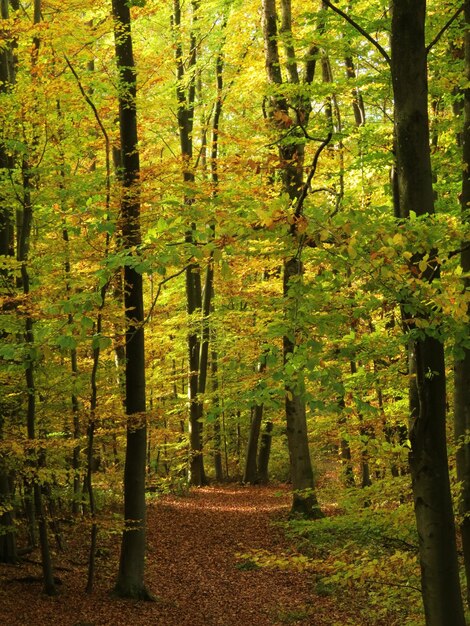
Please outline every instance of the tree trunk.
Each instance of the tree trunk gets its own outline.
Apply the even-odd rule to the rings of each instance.
[[[290,474],[292,482],[293,494],[292,513],[311,518],[317,518],[322,516],[315,493],[314,480],[309,448],[306,415],[305,401],[293,382],[289,381],[286,385],[285,409],[290,465]],[[289,290],[294,278],[300,276],[303,272],[302,262],[294,257],[284,263],[284,296],[288,302],[290,298]],[[283,341],[284,364],[287,364],[289,358],[293,355],[295,346],[291,336],[285,335]]]
[[[454,420],[455,436],[457,447],[456,459],[457,469],[457,478],[461,486],[460,512],[461,516],[460,528],[462,540],[466,577],[466,589],[467,603],[470,607],[470,443],[467,436],[470,431],[470,349],[457,345],[459,355],[455,361],[454,396]],[[460,198],[463,221],[469,221],[470,194],[470,88],[468,87],[470,79],[470,0],[465,0],[465,62],[466,88],[463,92],[464,97],[463,108],[463,130],[461,134],[461,143],[463,150],[462,177],[462,190]],[[463,288],[468,291],[470,287],[470,247],[468,242],[464,242],[461,254],[461,264],[463,276]],[[470,306],[468,312],[470,314]]]
[[[257,455],[258,444],[261,427],[263,409],[263,405],[257,405],[252,408],[252,416],[246,454],[244,474],[243,475],[243,483],[258,484]]]
[[[146,517],[145,487],[146,451],[146,408],[143,291],[142,275],[127,263],[124,269],[124,303],[127,325],[126,332],[125,399],[128,418],[125,467],[124,472],[124,511],[125,527],[122,538],[119,571],[115,591],[118,596],[139,599],[150,599],[149,594],[144,584]],[[140,244],[140,212],[139,179],[140,171],[137,130],[136,89],[136,73],[133,52],[129,3],[124,0],[112,0],[117,69],[119,73],[119,116],[122,168],[122,185],[121,214],[123,249],[131,251]]]
[[[257,404],[252,409],[252,417],[246,455],[245,467],[243,479],[243,483],[257,484],[259,481],[257,461],[257,457],[258,445],[261,429],[263,414],[263,404]],[[265,371],[266,367],[265,357],[262,357],[258,364],[257,369],[258,373],[261,374]]]
[[[204,467],[202,431],[202,406],[198,399],[200,367],[200,343],[196,327],[192,318],[193,314],[202,309],[202,293],[199,263],[190,263],[185,271],[187,307],[190,327],[188,334],[188,366],[189,432],[190,443],[189,482],[195,486],[201,486],[207,483]],[[189,56],[188,67],[186,71],[183,56],[183,46],[181,36],[182,17],[180,0],[174,0],[172,22],[175,38],[175,56],[177,75],[176,91],[178,106],[177,111],[184,185],[191,185],[195,179],[192,169],[193,143],[192,139],[196,88],[195,79],[195,69],[197,54],[197,45],[193,29],[189,34]],[[184,237],[189,248],[194,242],[195,224],[191,224]],[[198,2],[194,0],[191,3],[194,23],[197,14]],[[184,205],[190,208],[194,201],[190,196],[185,196]]]
[[[258,482],[263,485],[268,484],[269,480],[269,471],[268,473],[270,455],[271,451],[272,437],[273,424],[270,420],[265,423],[264,430],[261,435],[261,439],[259,448],[257,464],[258,476]]]
[[[439,340],[431,336],[417,339],[410,335],[410,352],[413,362],[412,383],[413,391],[410,397],[410,435],[411,449],[409,458],[419,543],[423,602],[427,626],[463,626],[465,622],[461,598],[451,494],[450,490],[446,443],[446,414],[444,346]],[[413,211],[420,216],[434,214],[434,197],[430,156],[427,88],[427,55],[424,36],[426,9],[426,0],[393,0],[391,50],[392,78],[395,102],[395,120],[397,171],[401,217],[405,218]],[[430,251],[429,271],[424,272],[422,280],[431,280],[440,274],[435,251]],[[420,260],[416,254],[415,264]]]
[[[30,295],[30,281],[29,264],[30,242],[33,220],[33,210],[32,191],[37,183],[36,176],[32,163],[32,155],[37,146],[38,139],[35,128],[32,140],[22,157],[21,168],[23,191],[22,205],[23,209],[20,222],[21,226],[18,230],[17,260],[20,264],[20,284],[26,300]],[[24,326],[24,342],[27,347],[24,366],[27,402],[26,417],[27,437],[34,444],[37,439],[36,406],[36,388],[35,373],[36,363],[33,355],[34,341],[34,321],[30,315],[26,315]],[[45,514],[43,502],[43,486],[38,478],[30,488],[31,492],[31,502],[37,521],[41,552],[44,592],[51,596],[57,593],[54,580],[48,533],[48,522]],[[31,63],[33,76],[38,55],[40,43],[39,38],[34,36],[31,51]],[[45,457],[44,450],[40,448],[37,451],[37,460],[31,462],[37,471],[45,466]],[[38,25],[41,20],[41,0],[34,0],[34,24]]]
[[[0,562],[7,563],[13,563],[17,562],[16,535],[14,526],[13,509],[6,508],[12,506],[10,488],[10,481],[9,470],[6,464],[0,462],[0,508],[4,511],[0,516]],[[12,221],[12,212],[10,207],[6,205],[4,198],[0,197],[0,257],[12,257],[14,253],[13,239],[14,235]],[[7,92],[13,82],[13,76],[11,70],[11,51],[8,46],[1,46],[0,51],[0,96]],[[11,164],[6,152],[4,145],[0,143],[0,172],[8,171]],[[1,0],[1,20],[7,20],[9,16],[8,5],[8,0]],[[1,270],[0,275],[5,285],[14,287],[11,276],[7,270]],[[0,404],[0,441],[3,437],[3,424],[4,420],[3,409]],[[2,331],[0,337],[4,337],[8,334]]]
[[[302,392],[303,380],[300,372],[296,381],[285,378],[285,410],[293,495],[292,512],[315,518],[321,514],[316,497],[308,440],[305,401]],[[283,96],[279,88],[283,83],[278,43],[276,0],[263,0],[263,26],[267,77],[270,84],[275,85],[277,95],[271,97],[271,118],[281,134],[292,124],[287,97]],[[304,142],[300,137],[298,142],[291,141],[295,134],[291,133],[287,144],[280,143],[279,152],[284,192],[288,195],[292,202],[297,204],[297,209],[301,210],[300,197],[303,189]],[[299,78],[291,29],[291,0],[281,0],[281,29],[285,46],[287,75],[291,83],[298,84]],[[283,293],[285,302],[286,320],[288,324],[295,308],[295,299],[290,288],[303,276],[303,265],[299,257],[288,255],[284,263]],[[283,356],[285,367],[294,354],[296,338],[287,333],[283,338]],[[303,119],[304,128],[307,124],[310,112],[310,103],[299,97],[295,107],[299,119]],[[291,226],[292,242],[295,246],[297,235],[295,221]],[[313,80],[313,74],[309,65],[306,75],[309,80]]]

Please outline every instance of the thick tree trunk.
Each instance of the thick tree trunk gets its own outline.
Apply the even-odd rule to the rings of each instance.
[[[265,485],[269,483],[269,462],[271,450],[272,438],[273,422],[269,420],[265,424],[264,430],[261,435],[261,439],[259,448],[257,464],[258,476],[258,483]]]
[[[125,527],[122,539],[119,571],[115,591],[121,597],[150,599],[144,584],[145,544],[146,524],[145,480],[147,437],[145,412],[146,408],[143,292],[142,275],[127,264],[124,269],[124,302],[127,325],[126,334],[125,397],[128,420],[126,454],[124,474],[124,511]],[[129,3],[124,0],[112,0],[113,9],[116,59],[119,75],[119,113],[123,188],[121,204],[121,213],[123,248],[130,251],[140,244],[140,212],[139,179],[140,172],[137,131],[136,88],[136,74],[133,52]]]
[[[244,483],[254,484],[258,484],[257,456],[258,444],[261,426],[263,411],[263,405],[257,405],[252,408],[252,416],[246,454],[244,474],[242,479]]]
[[[461,354],[455,361],[454,396],[454,423],[457,448],[456,458],[457,468],[457,478],[461,485],[461,494],[460,506],[461,522],[460,527],[466,575],[466,587],[467,603],[470,607],[470,443],[467,438],[470,431],[470,349],[458,346],[458,350]],[[467,83],[467,87],[464,91],[463,114],[463,129],[461,135],[461,143],[463,150],[462,177],[462,190],[460,199],[462,211],[462,220],[469,222],[470,194],[470,90],[468,86],[470,79],[470,0],[465,0],[465,21],[466,25],[465,38],[465,71]],[[468,241],[464,243],[461,255],[461,265],[464,277],[463,282],[463,289],[470,290],[470,249]]]
[[[413,391],[410,397],[410,431],[411,451],[409,457],[419,543],[423,601],[427,626],[461,626],[465,625],[460,589],[455,536],[455,530],[449,479],[446,443],[446,415],[444,345],[438,340],[429,336],[422,339],[411,339],[411,350],[416,374],[412,379]],[[434,214],[434,199],[429,140],[427,69],[427,56],[424,35],[426,8],[426,0],[393,0],[391,50],[392,77],[395,101],[395,122],[399,199],[401,215],[405,219],[413,210],[418,216]],[[435,251],[430,251],[430,271],[424,273],[423,280],[430,280],[439,274]]]
[[[190,331],[188,335],[188,352],[189,378],[188,383],[189,415],[190,457],[189,480],[192,485],[199,486],[206,484],[203,455],[202,422],[202,405],[198,398],[200,365],[200,343],[197,330],[194,326],[194,320],[190,318]],[[200,269],[196,263],[186,269],[186,290],[188,315],[191,316],[201,310],[202,296],[201,292]],[[186,236],[186,241],[191,244],[193,240],[192,233]]]

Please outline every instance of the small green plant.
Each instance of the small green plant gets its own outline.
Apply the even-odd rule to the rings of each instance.
[[[260,569],[260,565],[253,560],[249,558],[236,564],[236,568],[243,571],[248,571]]]

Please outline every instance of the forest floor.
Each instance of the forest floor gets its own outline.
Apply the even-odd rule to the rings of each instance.
[[[114,599],[110,593],[117,572],[120,534],[100,533],[96,578],[93,594],[87,595],[84,591],[87,569],[88,530],[82,530],[80,535],[64,532],[65,550],[56,554],[57,575],[61,582],[58,596],[50,598],[42,594],[38,557],[31,554],[21,566],[0,565],[0,624],[15,626],[270,626],[286,624],[301,626],[331,626],[342,622],[334,603],[334,597],[316,596],[314,589],[314,573],[308,570],[277,567],[258,567],[249,557],[250,553],[270,554],[275,558],[295,553],[295,547],[285,536],[281,527],[275,523],[287,519],[291,495],[285,487],[254,487],[231,485],[196,489],[184,496],[161,496],[148,506],[148,553],[146,567],[146,584],[157,599],[153,602],[139,602]]]

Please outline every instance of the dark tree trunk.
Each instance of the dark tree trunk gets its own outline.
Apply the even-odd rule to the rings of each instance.
[[[0,515],[0,562],[7,563],[13,563],[17,562],[16,535],[14,525],[13,507],[11,499],[10,486],[10,479],[8,467],[0,462],[0,508],[5,511]],[[14,253],[13,239],[14,235],[12,221],[12,208],[6,205],[4,198],[0,195],[0,257],[12,257]],[[0,51],[0,96],[8,91],[13,81],[11,58],[11,51],[8,46],[1,46]],[[6,152],[4,145],[0,143],[0,173],[2,174],[9,169],[11,164]],[[8,271],[2,270],[0,274],[5,286],[13,288],[14,284]],[[1,0],[1,20],[7,20],[9,16],[8,0]],[[3,437],[3,429],[4,415],[0,413],[0,441]],[[8,334],[1,331],[0,337],[4,337]],[[5,510],[11,506],[12,510]],[[0,406],[0,412],[4,409]]]
[[[243,483],[258,484],[257,456],[257,451],[262,419],[263,409],[263,405],[258,405],[252,408],[252,416],[249,436],[246,454],[244,474],[243,473]]]
[[[410,354],[412,358],[412,392],[410,398],[410,433],[411,449],[409,458],[418,534],[423,598],[427,626],[463,626],[465,622],[461,598],[457,558],[454,521],[450,488],[446,444],[446,414],[444,346],[438,339],[430,336],[420,339],[410,338]],[[427,57],[425,35],[426,0],[394,0],[392,7],[391,62],[395,107],[396,154],[400,211],[403,219],[413,211],[420,216],[434,214],[434,198],[430,157],[428,108]],[[430,250],[429,271],[424,272],[422,280],[431,280],[440,274],[435,251]],[[417,264],[420,260],[417,255],[414,260]]]
[[[19,221],[17,251],[17,259],[20,264],[20,278],[19,282],[26,300],[30,295],[30,275],[29,268],[30,242],[33,220],[33,207],[32,192],[37,184],[36,173],[32,164],[33,153],[37,150],[38,137],[35,128],[32,140],[22,157],[21,167],[23,191],[21,219]],[[54,580],[48,533],[48,525],[43,502],[43,486],[38,479],[33,484],[29,485],[32,509],[37,520],[38,530],[42,561],[44,592],[48,595],[55,595],[57,591]],[[35,361],[33,354],[34,342],[34,322],[32,317],[26,315],[23,335],[26,348],[26,353],[24,366],[27,403],[26,416],[27,437],[32,443],[37,439]],[[33,75],[39,52],[40,42],[37,36],[33,38],[31,52],[31,62]],[[37,454],[37,460],[31,462],[37,471],[45,466],[45,455],[44,450],[40,448]],[[34,24],[39,24],[41,20],[41,0],[34,0]]]
[[[124,303],[127,326],[126,330],[125,399],[128,420],[126,454],[124,474],[124,511],[125,527],[122,539],[119,571],[115,591],[121,597],[150,599],[144,584],[146,517],[145,487],[146,451],[146,408],[143,293],[142,275],[127,263],[124,269]],[[139,179],[140,172],[137,129],[136,90],[136,73],[133,52],[129,3],[124,0],[113,0],[112,5],[113,10],[116,59],[119,75],[119,114],[121,147],[122,183],[121,217],[123,248],[130,251],[140,244],[140,212]]]
[[[243,478],[243,483],[257,484],[259,481],[257,459],[258,444],[260,435],[264,408],[262,404],[257,404],[252,409],[252,417],[246,455],[245,468]],[[265,358],[262,358],[259,362],[257,368],[259,374],[262,374],[266,368]]]
[[[211,357],[211,374],[213,398],[213,404],[215,411],[214,426],[213,424],[214,434],[214,468],[216,481],[221,483],[224,479],[224,474],[222,460],[222,440],[225,440],[225,432],[222,433],[220,413],[220,406],[218,394],[218,354],[214,347],[215,345],[215,332],[212,328],[211,335],[212,346]]]
[[[258,483],[265,485],[269,483],[269,462],[271,450],[273,424],[270,420],[265,423],[264,430],[261,435],[257,464],[258,476]]]
[[[460,506],[461,522],[460,527],[466,575],[466,587],[467,603],[470,607],[470,443],[467,436],[470,431],[470,349],[458,346],[455,364],[454,395],[454,415],[455,435],[457,447],[456,459],[457,467],[457,478],[461,485],[461,495]],[[462,190],[460,198],[463,221],[469,222],[470,192],[470,90],[468,86],[470,79],[470,0],[465,0],[465,72],[467,88],[463,92],[464,97],[463,106],[463,128],[460,139],[463,151],[463,167]],[[462,287],[468,291],[470,287],[470,247],[468,242],[464,242],[461,254],[461,265],[464,277]]]
[[[290,474],[292,482],[293,494],[292,513],[300,514],[306,517],[315,518],[322,516],[315,492],[314,479],[309,450],[305,401],[299,391],[290,380],[286,385],[285,407],[290,466]],[[289,290],[294,278],[304,273],[301,261],[293,257],[284,263],[284,297],[289,300]],[[294,342],[290,336],[284,335],[283,340],[284,361],[287,365],[288,359],[294,354]]]

